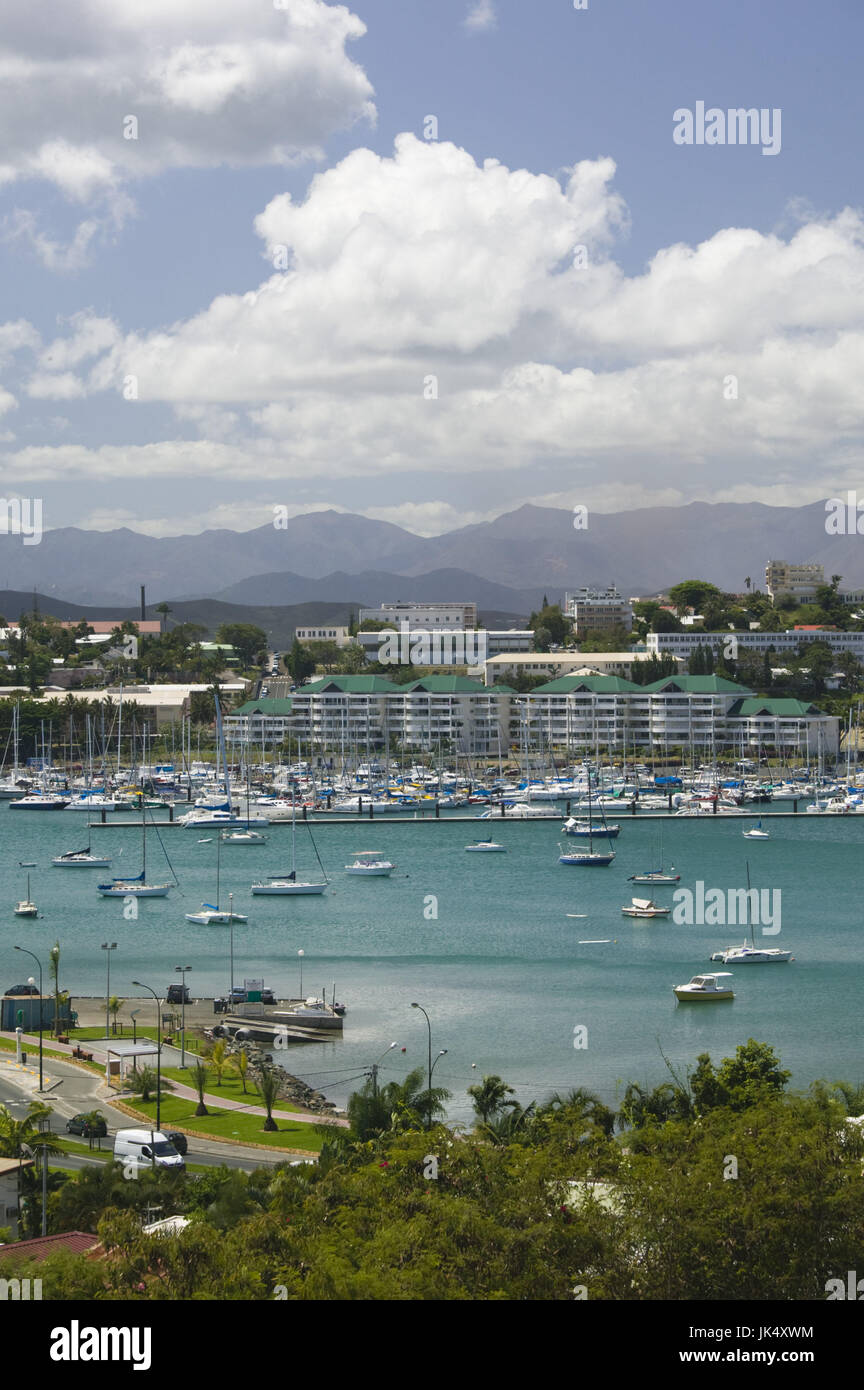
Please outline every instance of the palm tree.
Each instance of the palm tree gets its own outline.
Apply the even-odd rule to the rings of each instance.
[[[751,577],[745,577],[745,586],[749,594],[751,587]]]
[[[241,1048],[234,1058],[234,1066],[241,1079],[243,1094],[247,1094],[246,1085],[246,1078],[248,1071],[249,1060],[248,1055],[245,1049]]]
[[[168,615],[173,611],[167,603],[161,602],[155,606],[155,611],[160,614],[160,626],[163,633],[167,630],[167,623]]]
[[[112,1017],[112,1034],[116,1035],[117,1029],[117,1016],[125,1001],[115,995],[110,998],[108,1002],[108,1007]]]
[[[478,1132],[497,1146],[502,1146],[523,1141],[528,1138],[531,1122],[534,1118],[536,1107],[533,1101],[525,1109],[515,1101],[506,1111],[500,1112],[488,1121],[478,1127]]]
[[[854,1085],[844,1081],[838,1081],[833,1084],[833,1092],[844,1105],[847,1115],[854,1117],[864,1115],[864,1083],[860,1082]]]
[[[227,1064],[227,1041],[221,1037],[214,1044],[208,1058],[209,1064],[215,1075],[217,1086],[221,1086],[222,1077]]]
[[[6,1107],[0,1104],[0,1158],[30,1158],[37,1152],[41,1154],[43,1164],[49,1156],[60,1152],[58,1147],[44,1130],[38,1127],[38,1121],[53,1112],[41,1102],[30,1102],[25,1118],[15,1119]],[[36,1236],[41,1228],[40,1181],[38,1170],[35,1166],[19,1170],[19,1213],[21,1194],[25,1197],[25,1219],[23,1223],[28,1235]]]
[[[485,1124],[498,1112],[505,1108],[519,1104],[506,1098],[515,1094],[514,1089],[508,1085],[497,1075],[483,1076],[482,1082],[468,1088],[467,1093],[472,1099],[474,1111],[480,1123]]]
[[[564,1095],[556,1092],[539,1109],[538,1114],[553,1113],[566,1121],[598,1126],[607,1138],[611,1138],[614,1132],[616,1116],[594,1093],[580,1087],[572,1089]]]
[[[204,1096],[207,1079],[207,1069],[200,1059],[196,1061],[194,1069],[194,1079],[198,1095],[198,1104],[195,1111],[195,1116],[205,1116],[209,1113],[204,1102]]]
[[[277,1132],[278,1127],[272,1116],[272,1111],[278,1095],[280,1080],[276,1072],[269,1067],[262,1067],[258,1079],[258,1087],[267,1112],[263,1127],[264,1131]]]

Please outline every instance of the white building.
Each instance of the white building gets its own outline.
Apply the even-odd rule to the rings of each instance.
[[[295,628],[295,638],[301,643],[316,641],[328,641],[335,642],[340,649],[348,645],[351,639],[347,626],[322,625]]]
[[[578,637],[588,631],[607,631],[620,626],[630,631],[633,625],[633,610],[629,602],[612,585],[607,590],[598,590],[586,587],[573,592],[565,593],[565,614],[574,620],[574,630]]]
[[[408,649],[428,633],[429,643],[416,648],[420,654],[414,664],[447,667],[452,666],[482,665],[488,656],[512,651],[526,653],[533,649],[534,634],[532,630],[443,629],[410,628],[402,621],[400,636],[411,638]],[[397,629],[389,628],[357,633],[357,640],[364,650],[367,660],[387,664],[410,664],[409,653],[395,662],[389,654],[392,643],[388,643],[388,637]],[[403,639],[400,651],[404,651],[406,644]]]
[[[503,676],[522,674],[533,676],[540,675],[548,677],[560,676],[586,670],[593,673],[629,677],[635,665],[654,658],[657,654],[651,650],[619,652],[581,652],[569,650],[556,652],[504,653],[489,658],[485,665],[485,683],[490,685]]]
[[[818,627],[801,627],[781,632],[755,631],[732,631],[647,633],[646,644],[648,651],[656,655],[671,654],[688,660],[694,651],[701,647],[723,650],[734,639],[739,652],[747,651],[763,654],[768,652],[797,655],[800,644],[815,641],[826,642],[834,652],[850,651],[859,659],[864,659],[864,632],[845,632]]]
[[[360,622],[373,621],[391,624],[398,628],[400,622],[407,622],[410,628],[463,630],[477,626],[477,608],[475,603],[449,602],[414,603],[410,602],[383,603],[378,608],[365,608],[360,610]]]
[[[803,601],[815,596],[817,588],[825,583],[823,565],[817,564],[791,565],[784,561],[770,560],[766,566],[765,574],[766,590],[774,602],[780,596],[789,594]]]

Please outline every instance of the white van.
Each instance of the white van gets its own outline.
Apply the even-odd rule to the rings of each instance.
[[[130,1172],[146,1171],[155,1167],[185,1171],[185,1162],[174,1146],[162,1131],[139,1128],[119,1129],[115,1137],[113,1156],[115,1161]]]

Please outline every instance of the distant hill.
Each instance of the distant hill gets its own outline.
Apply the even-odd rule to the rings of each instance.
[[[616,583],[625,594],[652,594],[682,578],[703,577],[724,589],[743,590],[745,577],[761,588],[768,559],[824,564],[826,575],[841,574],[846,587],[864,587],[864,547],[861,536],[827,536],[823,502],[797,508],[769,507],[759,504],[701,503],[610,514],[590,513],[587,530],[574,530],[571,511],[527,505],[486,522],[432,538],[416,536],[398,526],[351,514],[323,511],[292,517],[283,531],[267,525],[248,532],[210,531],[192,536],[153,538],[127,530],[94,533],[67,527],[46,532],[40,545],[24,546],[17,535],[0,534],[0,585],[70,604],[137,607],[139,586],[146,583],[149,602],[208,600],[272,608],[309,602],[373,604],[387,597],[477,597],[480,606],[515,613],[529,612],[545,591],[554,602],[566,589],[588,584]]]

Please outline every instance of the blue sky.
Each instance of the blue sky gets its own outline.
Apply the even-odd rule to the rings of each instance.
[[[319,0],[285,0],[276,14],[239,0],[188,0],[179,17],[161,0],[142,18],[132,0],[51,0],[32,28],[6,0],[3,45],[3,308],[0,335],[0,425],[4,492],[44,496],[46,524],[132,525],[156,533],[264,523],[275,505],[349,507],[433,534],[528,502],[609,510],[698,498],[795,504],[855,486],[860,472],[863,254],[860,215],[861,46],[864,12],[850,1],[699,5],[592,0],[583,12],[565,0],[483,0],[366,0],[338,11]],[[758,146],[681,147],[672,142],[673,111],[696,105],[782,109],[782,152],[767,158]],[[273,289],[272,248],[284,243],[290,260],[285,286]],[[115,125],[139,106],[140,139],[121,143]],[[37,63],[38,104],[16,81],[23,61]],[[573,243],[585,241],[591,268],[579,278],[568,266]],[[133,374],[143,382],[139,400],[124,400],[121,383]],[[422,138],[427,114],[438,118],[438,150]],[[104,61],[110,100],[89,74]],[[439,398],[423,402],[422,381],[436,376]],[[721,384],[731,373],[739,395],[727,401]],[[472,10],[491,22],[469,28]],[[416,142],[393,151],[403,131]]]

